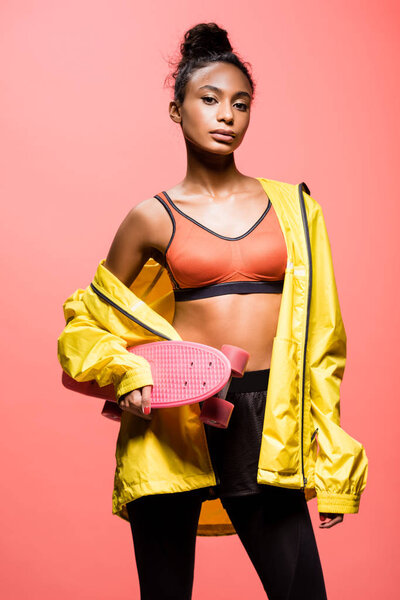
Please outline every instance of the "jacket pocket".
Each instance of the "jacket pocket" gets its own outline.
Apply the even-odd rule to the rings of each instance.
[[[300,431],[299,421],[301,414],[299,399],[299,372],[298,368],[299,352],[299,345],[294,339],[275,337],[272,352],[263,431],[263,441],[260,466],[264,469],[285,474],[295,473],[299,470],[301,448],[299,435]]]

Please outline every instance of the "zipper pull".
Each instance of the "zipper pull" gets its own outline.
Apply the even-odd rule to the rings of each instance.
[[[302,489],[300,490],[304,492],[306,487],[306,484],[308,480],[307,477],[303,476],[303,487],[302,485],[300,489]]]
[[[317,427],[313,433],[311,437],[311,442],[312,442],[319,428]]]

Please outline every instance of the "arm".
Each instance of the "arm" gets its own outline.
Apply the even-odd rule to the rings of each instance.
[[[66,325],[58,339],[58,358],[63,370],[77,381],[85,381],[94,380],[102,387],[112,383],[115,389],[117,400],[123,395],[143,386],[154,385],[149,364],[144,358],[126,351],[127,341],[102,326],[93,316],[85,303],[85,290],[77,289],[65,302],[63,307]],[[120,226],[109,251],[105,266],[129,287],[141,270],[151,253],[149,232],[150,216],[142,202],[129,212]]]
[[[368,469],[368,460],[363,445],[343,430],[340,425],[340,387],[345,368],[347,340],[341,314],[333,267],[330,244],[321,207],[315,201],[314,210],[310,225],[310,239],[312,251],[313,277],[310,313],[308,365],[310,378],[311,412],[314,429],[318,428],[317,436],[319,451],[316,462],[315,479],[318,507],[319,513],[355,513],[359,511],[360,496],[366,485]]]

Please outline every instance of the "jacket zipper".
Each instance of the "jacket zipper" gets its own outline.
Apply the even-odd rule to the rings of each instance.
[[[303,194],[303,183],[299,183],[298,188],[302,218],[306,241],[309,265],[308,295],[307,300],[306,328],[305,335],[303,359],[302,395],[302,409],[301,432],[301,459],[303,482],[303,489],[304,491],[307,481],[304,472],[303,438],[304,420],[304,399],[305,379],[306,353],[308,336],[310,309],[312,281],[312,262],[311,249],[306,211]]]
[[[138,319],[125,310],[116,303],[109,298],[104,294],[92,283],[90,285],[93,290],[98,296],[111,305],[123,314],[133,321],[152,333],[167,340],[172,341],[172,338],[146,325]],[[217,485],[221,484],[217,473],[214,468],[211,461],[211,455],[210,458],[210,464],[214,472],[216,479]],[[206,443],[207,445],[207,438]]]

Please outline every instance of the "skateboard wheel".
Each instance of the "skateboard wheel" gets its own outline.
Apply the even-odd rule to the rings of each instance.
[[[116,402],[106,401],[101,412],[102,415],[110,419],[115,421],[119,421],[121,420],[121,416],[122,410],[121,410]]]
[[[213,397],[206,399],[203,403],[200,415],[200,419],[203,423],[220,428],[227,428],[229,423],[234,406],[232,403],[218,397],[213,396]]]
[[[220,348],[223,353],[229,360],[231,364],[232,374],[233,377],[243,377],[246,366],[250,357],[249,353],[243,349],[237,346],[225,344]]]

